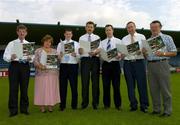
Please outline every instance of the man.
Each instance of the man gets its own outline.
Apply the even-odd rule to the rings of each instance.
[[[102,66],[102,72],[103,90],[103,98],[104,108],[107,109],[109,108],[111,103],[110,102],[110,87],[112,81],[112,84],[114,92],[114,101],[116,109],[119,110],[121,109],[121,104],[120,87],[120,76],[121,70],[119,60],[121,58],[121,54],[119,52],[116,57],[116,58],[111,59],[109,62],[105,61],[103,61]],[[116,48],[116,44],[122,44],[120,39],[117,38],[113,36],[114,29],[112,25],[108,24],[105,27],[105,31],[107,38],[100,42],[99,50],[104,49],[102,50],[108,51],[113,49]]]
[[[92,101],[93,109],[97,109],[98,108],[99,100],[99,80],[100,64],[100,60],[98,56],[94,51],[87,53],[85,52],[87,51],[80,47],[79,52],[81,56],[81,64],[80,62],[81,68],[81,73],[82,91],[82,105],[81,103],[82,109],[88,108],[87,107],[89,103],[89,85],[90,79],[91,77],[92,85]],[[86,23],[85,31],[86,29],[86,34],[82,35],[79,39],[79,41],[90,42],[100,39],[100,37],[92,33],[94,32],[95,26],[94,22],[90,21]]]
[[[31,59],[29,56],[26,61],[18,58],[14,50],[15,50],[15,44],[23,43],[27,43],[29,42],[25,40],[25,38],[27,34],[27,27],[23,25],[19,25],[16,30],[18,37],[19,38],[10,42],[9,42],[5,50],[3,57],[4,60],[10,63],[8,71],[9,71],[9,105],[8,105],[10,113],[10,117],[16,116],[18,113],[18,95],[19,85],[20,87],[20,112],[27,115],[29,114],[28,109],[29,104],[28,95],[28,88],[30,73],[30,69],[29,62]]]
[[[140,106],[140,110],[145,113],[147,112],[148,104],[149,106],[148,100],[147,89],[146,70],[144,62],[144,57],[141,51],[142,50],[140,50],[135,53],[137,54],[131,54],[127,55],[124,59],[124,73],[127,85],[129,101],[130,101],[130,107],[131,107],[130,111],[136,111],[138,108],[138,102],[135,96],[135,92],[136,84],[137,82],[137,89],[138,87]],[[138,42],[140,46],[140,49],[142,49],[142,40],[145,40],[145,36],[136,32],[136,26],[134,22],[131,21],[127,23],[126,27],[129,34],[122,39],[123,44],[127,45],[131,44],[135,42]]]
[[[77,109],[77,100],[78,94],[77,90],[78,76],[78,65],[79,59],[78,55],[79,43],[73,40],[72,41],[73,34],[71,29],[66,29],[64,33],[65,39],[65,40],[59,43],[57,48],[57,52],[61,54],[60,74],[59,80],[60,82],[60,93],[61,101],[60,108],[62,112],[66,107],[67,88],[68,82],[69,80],[70,84],[72,97],[71,105],[72,109]],[[69,44],[67,43],[74,43],[74,52],[67,54],[65,53],[64,46],[65,44]]]
[[[170,73],[168,61],[170,57],[175,56],[176,56],[177,52],[176,46],[175,45],[171,36],[161,33],[161,31],[162,25],[160,21],[156,20],[151,22],[150,27],[152,35],[151,37],[161,36],[162,39],[165,45],[165,47],[148,56],[148,76],[149,84],[152,100],[153,106],[153,110],[152,114],[160,114],[161,112],[161,95],[162,97],[162,98],[164,109],[162,116],[166,117],[171,115],[172,111],[172,98],[170,86]]]

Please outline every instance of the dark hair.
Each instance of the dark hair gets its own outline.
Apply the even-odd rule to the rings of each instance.
[[[50,40],[51,40],[51,44],[53,44],[53,37],[50,35],[49,34],[45,35],[41,40],[41,42],[43,45],[45,41]]]
[[[66,32],[72,32],[72,29],[68,28],[64,30],[64,34]]]
[[[105,28],[110,27],[114,30],[114,28],[111,24],[107,24],[106,23]]]
[[[129,21],[126,25],[126,29],[128,25],[132,23],[136,28],[136,24],[132,21]]]
[[[27,31],[27,27],[25,25],[21,24],[16,27],[16,31],[20,31],[18,30],[23,29]]]
[[[157,23],[161,26],[159,27],[162,27],[162,25],[160,21],[159,20],[155,20],[151,22],[150,25],[153,24]]]
[[[92,21],[88,21],[86,24],[86,26],[89,24],[94,25],[92,26],[96,27],[96,24]]]

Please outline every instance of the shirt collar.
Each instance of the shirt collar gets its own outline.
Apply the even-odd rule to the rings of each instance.
[[[25,41],[25,39],[23,39],[22,42],[23,44]],[[21,41],[18,37],[18,40],[21,44]]]
[[[134,36],[137,36],[139,34],[136,32],[135,31]]]
[[[163,34],[161,31],[157,36],[154,37],[160,36],[164,35]],[[153,38],[152,34],[151,37],[152,38]]]
[[[134,37],[136,37],[138,34],[136,31],[133,36]],[[131,36],[131,34],[128,35]]]
[[[93,33],[89,34],[87,33],[86,32],[87,36],[91,36],[92,38]]]
[[[69,43],[72,42],[72,39],[68,40],[70,41],[66,40],[65,39],[65,43]]]
[[[161,32],[160,31],[159,36],[162,36],[164,34]]]
[[[107,37],[107,41],[108,40],[112,41],[114,38],[114,36],[113,36],[110,38]]]

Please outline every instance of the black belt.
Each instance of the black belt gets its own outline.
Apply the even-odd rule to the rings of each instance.
[[[132,62],[143,61],[145,59],[136,59],[132,60],[123,60],[126,62]]]
[[[162,59],[158,60],[148,60],[148,62],[153,63],[157,62],[161,62],[168,61],[168,59]]]
[[[22,62],[24,61],[11,61],[11,64],[18,64],[16,63],[23,64],[29,64],[29,62],[27,61]]]
[[[100,57],[94,56],[90,56],[86,57],[81,57],[82,60],[84,58],[85,59],[98,58]]]

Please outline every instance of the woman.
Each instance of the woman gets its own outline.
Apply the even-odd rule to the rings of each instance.
[[[47,107],[49,112],[52,112],[53,110],[53,106],[58,103],[60,103],[59,86],[59,78],[58,69],[47,69],[47,67],[41,63],[40,63],[42,59],[41,58],[43,54],[43,53],[50,54],[57,54],[57,52],[55,49],[51,48],[51,46],[53,43],[53,38],[49,35],[47,35],[43,37],[41,41],[43,46],[42,47],[37,49],[35,52],[34,64],[36,69],[35,78],[35,89],[34,104],[40,106],[40,111],[43,113],[47,112],[46,111],[46,107]]]

